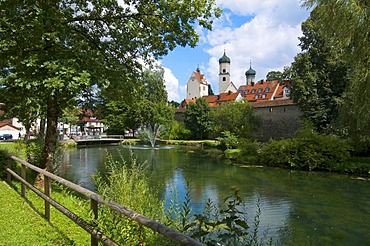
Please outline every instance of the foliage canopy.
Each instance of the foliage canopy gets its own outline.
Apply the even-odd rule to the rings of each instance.
[[[333,128],[339,117],[340,106],[342,105],[344,92],[347,86],[347,68],[346,64],[343,60],[343,53],[335,47],[331,46],[329,41],[325,39],[317,19],[317,12],[316,9],[312,11],[309,19],[302,23],[302,28],[303,36],[299,38],[302,52],[297,55],[289,70],[289,76],[292,82],[292,97],[299,105],[304,114],[305,118],[310,120],[314,125],[316,131],[323,132],[333,132]]]
[[[216,133],[226,132],[227,131],[231,133],[240,138],[250,138],[252,133],[253,128],[256,126],[258,120],[254,113],[252,106],[248,101],[242,101],[238,102],[231,102],[216,109],[211,112],[211,118],[214,123],[214,129]]]
[[[186,128],[190,130],[192,139],[203,139],[208,137],[208,135],[212,128],[212,124],[210,116],[210,107],[207,102],[204,98],[200,98],[196,100],[196,103],[191,103],[189,104],[184,123],[185,123]]]
[[[6,97],[16,92],[28,97],[37,98],[33,102],[44,106],[47,120],[47,127],[45,140],[44,159],[45,166],[51,168],[53,160],[57,138],[56,131],[57,123],[63,109],[69,105],[70,101],[82,91],[89,89],[92,85],[129,94],[135,90],[135,77],[142,67],[140,61],[149,61],[153,57],[160,57],[172,50],[178,45],[194,47],[200,38],[196,31],[196,24],[210,30],[212,26],[212,18],[220,16],[220,9],[216,8],[213,0],[183,1],[154,1],[149,3],[145,1],[83,1],[79,0],[53,1],[0,1],[0,67],[2,96]],[[130,89],[122,91],[123,87]]]
[[[370,136],[370,90],[368,90],[370,79],[370,74],[369,70],[370,64],[370,31],[370,5],[369,1],[363,0],[305,0],[304,5],[310,7],[315,7],[317,24],[329,46],[332,46],[346,54],[342,57],[348,68],[347,73],[348,73],[349,83],[345,93],[345,103],[342,108],[341,113],[341,119],[347,133],[351,136]]]

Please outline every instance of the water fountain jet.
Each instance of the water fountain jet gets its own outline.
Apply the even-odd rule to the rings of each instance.
[[[157,135],[160,130],[162,126],[156,123],[155,122],[154,126],[151,126],[151,125],[147,128],[146,133],[147,133],[147,137],[150,143],[152,148],[156,147],[155,146],[155,143],[157,139]]]

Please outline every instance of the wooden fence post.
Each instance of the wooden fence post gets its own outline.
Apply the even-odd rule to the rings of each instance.
[[[26,168],[22,163],[21,165],[21,175],[22,179],[26,180]],[[21,192],[21,196],[24,197],[25,197],[26,193],[26,186],[22,181]]]
[[[51,189],[51,185],[50,178],[44,175],[44,192],[46,196],[50,197]],[[50,204],[49,202],[45,200],[44,205],[45,203],[45,217],[50,223]]]
[[[7,173],[7,183],[10,184],[11,184],[12,176],[8,171]],[[11,169],[12,160],[11,159],[7,159],[7,168]]]
[[[96,200],[92,199],[90,199],[90,205],[92,210],[94,214],[94,223],[92,224],[96,225],[96,222],[95,222],[98,218],[98,202]],[[91,236],[91,246],[98,246],[98,244],[99,240],[92,235]]]

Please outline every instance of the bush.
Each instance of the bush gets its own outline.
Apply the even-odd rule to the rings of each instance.
[[[259,146],[257,142],[246,139],[239,139],[237,143],[236,149],[229,149],[229,148],[224,151],[224,154],[225,158],[235,160],[238,162],[243,163],[251,163],[256,164],[258,161],[258,152]]]
[[[172,127],[170,135],[170,139],[177,140],[185,140],[190,139],[191,134],[190,130],[188,130],[183,122],[173,121],[172,126]]]
[[[241,156],[241,152],[243,152],[239,149],[226,149],[224,152],[225,158],[230,159],[239,159]]]
[[[349,158],[349,146],[347,141],[331,135],[322,135],[311,131],[311,133],[306,132],[296,138],[277,141],[271,140],[269,144],[261,149],[260,161],[264,164],[271,166],[285,167],[290,168],[306,170],[328,170],[337,169],[340,164]]]
[[[237,136],[233,134],[228,131],[224,131],[226,132],[222,132],[222,137],[218,137],[217,139],[220,143],[221,148],[224,149],[229,149],[236,148],[238,145],[239,144]]]
[[[150,218],[155,221],[165,220],[164,205],[160,198],[157,190],[150,185],[147,177],[147,173],[143,164],[138,164],[133,157],[127,161],[122,158],[118,162],[110,156],[106,164],[106,176],[98,175],[94,178],[97,188],[97,192],[102,195],[104,199],[114,201]],[[164,237],[128,218],[106,207],[104,207],[99,215],[98,225],[105,234],[121,245],[144,245],[144,243],[150,245],[163,245],[163,240],[166,241]]]

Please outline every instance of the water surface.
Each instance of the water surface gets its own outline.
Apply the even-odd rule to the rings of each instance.
[[[260,235],[265,234],[269,237],[273,237],[275,243],[286,245],[370,245],[370,181],[343,175],[317,172],[304,172],[270,168],[232,166],[183,148],[174,148],[170,147],[151,149],[146,147],[108,146],[100,146],[66,151],[60,167],[60,176],[89,189],[94,189],[94,185],[90,177],[98,172],[104,172],[104,163],[108,153],[117,158],[120,151],[127,158],[131,150],[138,161],[147,163],[151,182],[160,189],[162,197],[165,201],[172,193],[175,187],[181,201],[189,189],[192,199],[192,208],[195,213],[199,213],[202,209],[205,201],[209,198],[216,203],[221,203],[225,197],[231,194],[231,187],[238,187],[241,195],[248,205],[249,222],[251,224],[257,209],[255,201],[260,200],[261,215],[260,220]]]

